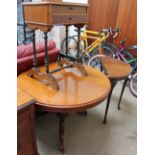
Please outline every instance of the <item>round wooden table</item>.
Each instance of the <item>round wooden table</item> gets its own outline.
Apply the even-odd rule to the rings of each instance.
[[[117,83],[117,81],[125,79],[124,82],[121,92],[120,98],[119,100],[118,109],[120,109],[120,105],[122,97],[124,90],[125,87],[128,80],[128,77],[129,75],[132,71],[132,69],[130,65],[124,62],[117,59],[115,59],[108,57],[103,57],[102,59],[102,63],[106,71],[107,75],[107,76],[109,79],[111,83],[111,90],[108,96],[107,104],[106,106],[104,118],[103,123],[106,123],[107,121],[107,115],[109,107],[111,97],[113,89]]]
[[[63,153],[64,151],[64,122],[65,116],[67,113],[76,112],[90,108],[95,106],[102,102],[108,95],[110,91],[111,87],[111,85],[109,79],[102,73],[96,69],[86,66],[85,67],[88,75],[86,77],[81,75],[79,71],[74,68],[66,69],[60,71],[52,74],[57,80],[60,88],[58,91],[53,89],[52,87],[41,82],[27,75],[27,71],[23,73],[18,76],[17,84],[18,82],[18,87],[34,98],[37,102],[36,103],[36,108],[45,111],[51,112],[55,112],[58,114],[59,118],[59,131],[60,149]],[[55,63],[50,65],[50,70],[58,67],[59,66]],[[40,67],[41,71],[45,73],[45,69],[44,67]]]

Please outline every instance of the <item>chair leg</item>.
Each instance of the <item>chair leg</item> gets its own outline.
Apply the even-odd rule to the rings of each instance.
[[[121,94],[119,100],[118,106],[118,110],[120,110],[120,106],[122,98],[125,88],[127,81],[129,80],[128,77],[124,80],[123,88],[122,86]]]
[[[103,123],[106,124],[107,122],[107,115],[110,103],[112,93],[115,86],[117,82],[116,80],[110,80],[111,84],[111,88],[110,92],[108,96],[106,107],[105,112]]]

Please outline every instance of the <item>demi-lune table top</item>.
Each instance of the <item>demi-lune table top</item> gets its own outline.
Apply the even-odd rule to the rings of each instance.
[[[104,66],[106,69],[108,75],[107,76],[108,78],[113,79],[120,80],[126,78],[132,71],[132,69],[130,65],[120,60],[111,58],[109,57],[104,57],[106,58],[102,58],[102,62]]]
[[[88,76],[82,76],[81,74],[77,69],[73,68],[65,69],[55,73],[53,73],[53,75],[57,80],[60,88],[58,91],[53,89],[51,86],[46,85],[43,83],[27,75],[27,71],[19,75],[18,78],[17,83],[18,81],[18,87],[34,98],[36,101],[36,106],[41,109],[44,110],[56,112],[70,112],[82,110],[92,107],[98,104],[106,98],[110,92],[111,86],[110,82],[106,76],[98,70],[91,67],[85,66]],[[50,65],[50,70],[57,68],[59,66],[55,63]],[[42,72],[46,72],[44,66],[40,67],[40,68]]]

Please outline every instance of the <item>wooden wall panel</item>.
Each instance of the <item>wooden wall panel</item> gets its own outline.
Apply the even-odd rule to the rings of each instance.
[[[89,8],[89,25],[88,23],[89,29],[100,31],[103,28],[111,27],[113,28],[117,27],[121,29],[121,35],[117,38],[116,43],[125,38],[128,40],[126,45],[130,45],[137,44],[137,0],[89,0],[90,7]]]
[[[135,0],[120,0],[120,2],[118,14],[116,25],[116,27],[117,27],[121,28],[121,34],[117,40],[118,43],[118,39],[121,40],[125,38],[127,39],[127,45],[130,45],[137,44],[137,1]]]
[[[119,3],[120,0],[90,0],[89,3],[90,4],[89,11],[89,27],[90,29],[99,31],[103,28],[109,27],[113,27],[114,28],[116,24],[117,15],[118,11]]]

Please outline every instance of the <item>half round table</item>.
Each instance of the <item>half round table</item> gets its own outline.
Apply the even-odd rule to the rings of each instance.
[[[92,68],[93,67],[84,66],[86,70],[88,75],[86,76],[82,76],[78,70],[74,68],[65,69],[58,72],[56,72],[52,74],[57,80],[60,88],[59,90],[55,90],[50,86],[27,75],[28,71],[23,73],[19,75],[17,81],[18,87],[31,96],[36,100],[36,108],[43,111],[54,112],[56,112],[59,117],[59,135],[60,145],[60,149],[64,154],[64,122],[66,114],[73,112],[76,112],[90,108],[95,106],[102,102],[108,95],[110,91],[111,87],[111,84],[108,78],[102,73],[96,69]],[[56,63],[49,65],[50,70],[55,69],[59,67]],[[45,69],[43,65],[40,69],[40,70],[45,73]]]
[[[120,105],[122,97],[126,84],[127,83],[129,74],[131,74],[132,70],[131,66],[128,64],[120,60],[111,58],[109,57],[106,57],[102,58],[102,63],[104,67],[104,68],[106,71],[107,76],[109,79],[111,83],[111,90],[108,96],[105,112],[103,123],[105,123],[106,125],[107,119],[107,115],[110,103],[112,93],[115,86],[119,80],[124,80],[124,83],[122,88],[121,93],[119,100],[118,109],[120,109]]]

